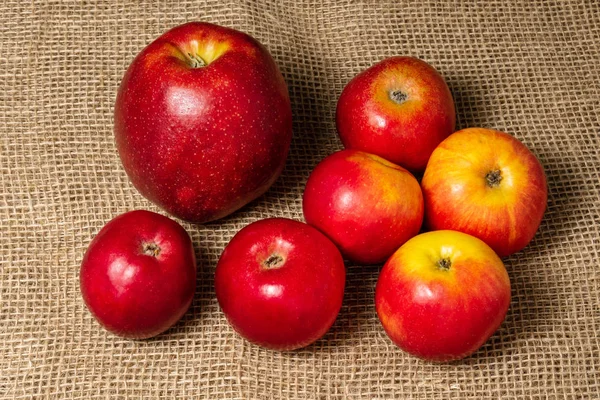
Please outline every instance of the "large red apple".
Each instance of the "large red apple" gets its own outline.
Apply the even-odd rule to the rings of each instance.
[[[131,181],[141,194],[177,217],[194,222],[205,222],[226,216],[264,193],[282,172],[291,141],[292,119],[290,102],[285,82],[274,61],[266,49],[250,36],[234,30],[205,23],[189,23],[169,30],[145,48],[132,62],[121,83],[115,105],[115,134],[117,147],[124,167]]]
[[[139,210],[125,213],[108,222],[91,242],[83,259],[80,271],[80,287],[83,298],[88,308],[98,321],[108,330],[123,337],[140,339],[152,337],[166,330],[178,321],[190,306],[196,286],[196,269],[195,256],[190,238],[186,232],[178,223],[164,216],[148,211]]]
[[[432,230],[449,229],[464,232],[482,239],[502,257],[510,255],[524,248],[534,236],[541,222],[547,204],[547,184],[542,165],[526,146],[512,136],[495,130],[479,128],[469,128],[454,133],[440,144],[433,153],[426,169],[422,182],[425,205],[426,225]]]
[[[419,232],[423,218],[423,200],[420,187],[416,179],[405,169],[374,155],[354,150],[343,150],[326,157],[312,172],[307,182],[303,197],[303,210],[306,221],[326,234],[340,249],[345,256],[353,261],[365,264],[382,263],[405,242]]]
[[[479,239],[463,233],[452,231],[435,231],[419,235],[406,242],[384,265],[377,282],[375,298],[377,313],[386,332],[395,344],[409,353],[428,360],[445,361],[463,358],[473,353],[498,329],[505,317],[510,301],[510,283],[508,275],[502,262],[492,249]]]
[[[255,222],[240,230],[226,247],[217,265],[215,276],[216,296],[223,311],[234,329],[247,340],[268,348],[279,350],[291,350],[306,346],[323,336],[335,321],[342,304],[345,281],[345,269],[342,257],[335,245],[317,230],[303,223],[287,219],[275,218]]]
[[[378,155],[412,171],[423,171],[431,153],[440,142],[455,130],[455,108],[451,93],[443,78],[432,66],[421,60],[410,57],[392,57],[382,61],[359,74],[350,81],[344,89],[337,104],[336,120],[338,133],[345,147],[360,150]]]

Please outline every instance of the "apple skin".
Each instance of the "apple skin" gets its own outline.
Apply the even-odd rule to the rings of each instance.
[[[421,182],[424,196],[426,226],[433,230],[447,229],[460,231],[477,237],[487,243],[502,258],[521,250],[532,240],[541,222],[547,203],[547,182],[542,166],[530,150],[513,136],[495,130],[480,128],[469,128],[454,133],[440,144],[432,154]]]
[[[153,337],[165,331],[177,322],[190,307],[196,286],[196,262],[191,240],[184,228],[174,221],[164,216],[146,210],[138,210],[125,213],[116,217],[105,225],[91,242],[83,259],[80,271],[80,287],[83,299],[89,310],[102,326],[109,331],[125,338],[142,339]]]
[[[406,352],[421,358],[434,361],[449,361],[466,357],[481,347],[498,328],[504,319],[510,303],[510,280],[501,259],[483,241],[463,233],[452,231],[435,231],[421,234],[406,242],[384,265],[377,282],[375,298],[377,313],[386,332],[393,342]]]
[[[173,215],[192,222],[201,223],[222,218],[263,194],[280,175],[290,146],[292,131],[292,112],[286,84],[272,57],[260,43],[242,32],[206,23],[193,22],[176,27],[165,33],[145,48],[134,60],[125,74],[119,89],[114,110],[116,143],[123,166],[133,184],[141,194]],[[198,67],[200,60],[204,60],[206,66]]]
[[[415,172],[423,171],[432,152],[439,143],[455,130],[455,107],[451,93],[443,78],[432,66],[421,60],[410,57],[391,57],[376,64],[354,77],[343,90],[337,105],[336,116],[337,130],[345,148],[355,149],[378,155],[392,162]]]
[[[292,350],[307,346],[323,336],[335,321],[342,304],[345,282],[345,268],[342,257],[335,245],[316,229],[300,222],[282,218],[273,218],[254,222],[238,232],[226,247],[219,260],[215,274],[215,286],[217,299],[230,324],[244,338],[256,344],[275,350]]]
[[[342,150],[327,157],[313,170],[307,182],[303,197],[303,209],[305,220],[328,236],[339,248],[344,256],[353,261],[363,264],[373,264],[382,263],[405,242],[418,233],[422,225],[424,209],[422,193],[418,182],[411,173],[399,166],[385,160],[378,156],[355,150]]]

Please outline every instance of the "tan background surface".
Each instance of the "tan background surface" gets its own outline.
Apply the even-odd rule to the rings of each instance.
[[[546,399],[592,399],[600,397],[600,269],[599,264],[600,188],[600,4],[596,1],[519,1],[366,3],[349,1],[323,3],[306,0],[279,2],[188,1],[159,2],[133,1],[95,2],[3,0],[0,5],[0,269],[0,397],[12,399],[43,398],[149,398],[264,399],[523,398]],[[301,219],[301,196],[307,174],[324,156],[341,147],[333,125],[336,100],[346,82],[355,74],[384,57],[400,54],[417,56],[435,65],[447,80],[457,103],[458,128],[473,126],[492,127],[512,133],[527,144],[543,163],[549,182],[548,210],[539,232],[529,247],[505,261],[513,284],[511,308],[501,329],[477,354],[459,363],[438,365],[420,361],[401,352],[386,338],[374,311],[373,296],[378,267],[348,266],[347,293],[342,311],[331,332],[308,349],[290,353],[267,352],[236,337],[218,308],[213,289],[213,272],[221,250],[238,229],[257,219],[273,215]],[[152,341],[127,341],[109,334],[97,325],[80,299],[78,281],[79,263],[89,241],[109,218],[135,208],[158,210],[139,195],[125,177],[112,140],[112,109],[118,84],[128,64],[145,45],[168,28],[193,19],[223,24],[252,34],[272,52],[289,85],[294,115],[294,141],[284,174],[264,197],[224,220],[204,226],[184,225],[192,236],[199,258],[198,290],[192,308],[177,326]]]

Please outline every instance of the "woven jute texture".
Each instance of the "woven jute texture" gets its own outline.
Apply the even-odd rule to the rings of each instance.
[[[3,0],[0,5],[0,272],[0,397],[9,399],[62,398],[347,399],[453,398],[488,399],[600,399],[600,234],[600,4],[595,0],[582,1],[380,2],[290,0],[255,2],[182,0],[169,2],[130,1],[99,2]],[[345,301],[336,323],[325,337],[303,350],[283,353],[265,350],[242,340],[229,326],[216,301],[213,286],[215,265],[225,245],[240,228],[260,218],[279,216],[302,220],[301,195],[310,170],[325,156],[341,148],[334,124],[335,103],[344,86],[355,74],[387,56],[412,54],[434,65],[446,79],[456,100],[458,128],[481,126],[507,131],[523,141],[540,159],[548,176],[549,196],[547,212],[535,239],[525,250],[505,260],[512,284],[512,304],[502,328],[474,355],[460,362],[435,365],[404,354],[386,337],[374,310],[374,288],[380,266],[349,265]],[[126,341],[103,330],[86,309],[79,292],[79,265],[88,243],[109,219],[132,208],[161,211],[138,194],[126,177],[114,146],[112,109],[120,79],[137,52],[168,28],[193,20],[210,21],[252,34],[270,50],[288,83],[294,114],[294,139],[284,173],[266,195],[227,218],[207,225],[183,224],[192,237],[198,257],[198,289],[191,309],[175,327],[152,340]]]

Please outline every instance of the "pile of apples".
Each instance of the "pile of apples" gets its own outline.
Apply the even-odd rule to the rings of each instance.
[[[510,279],[501,259],[523,249],[535,235],[544,214],[547,198],[546,178],[538,159],[519,141],[506,133],[478,127],[455,131],[455,108],[451,93],[440,74],[429,64],[411,57],[391,57],[362,72],[349,82],[338,100],[336,118],[337,130],[345,148],[325,158],[310,174],[303,197],[305,223],[283,218],[262,219],[241,229],[224,249],[215,271],[216,299],[231,325],[245,339],[271,349],[290,350],[306,346],[323,336],[334,322],[342,306],[346,274],[344,259],[364,265],[384,263],[375,290],[375,309],[386,333],[401,349],[424,359],[444,361],[466,357],[476,351],[501,325],[510,303]],[[292,132],[292,112],[286,84],[269,52],[253,38],[238,31],[206,23],[189,23],[168,31],[144,49],[133,61],[122,80],[115,106],[115,136],[120,158],[131,181],[141,194],[179,219],[200,223],[221,219],[263,194],[279,176],[288,153]],[[139,209],[121,215],[106,224],[90,244],[81,264],[80,287],[86,306],[106,329],[127,338],[149,338],[169,329],[190,308],[196,285],[196,263],[191,239],[183,227],[169,218]]]

